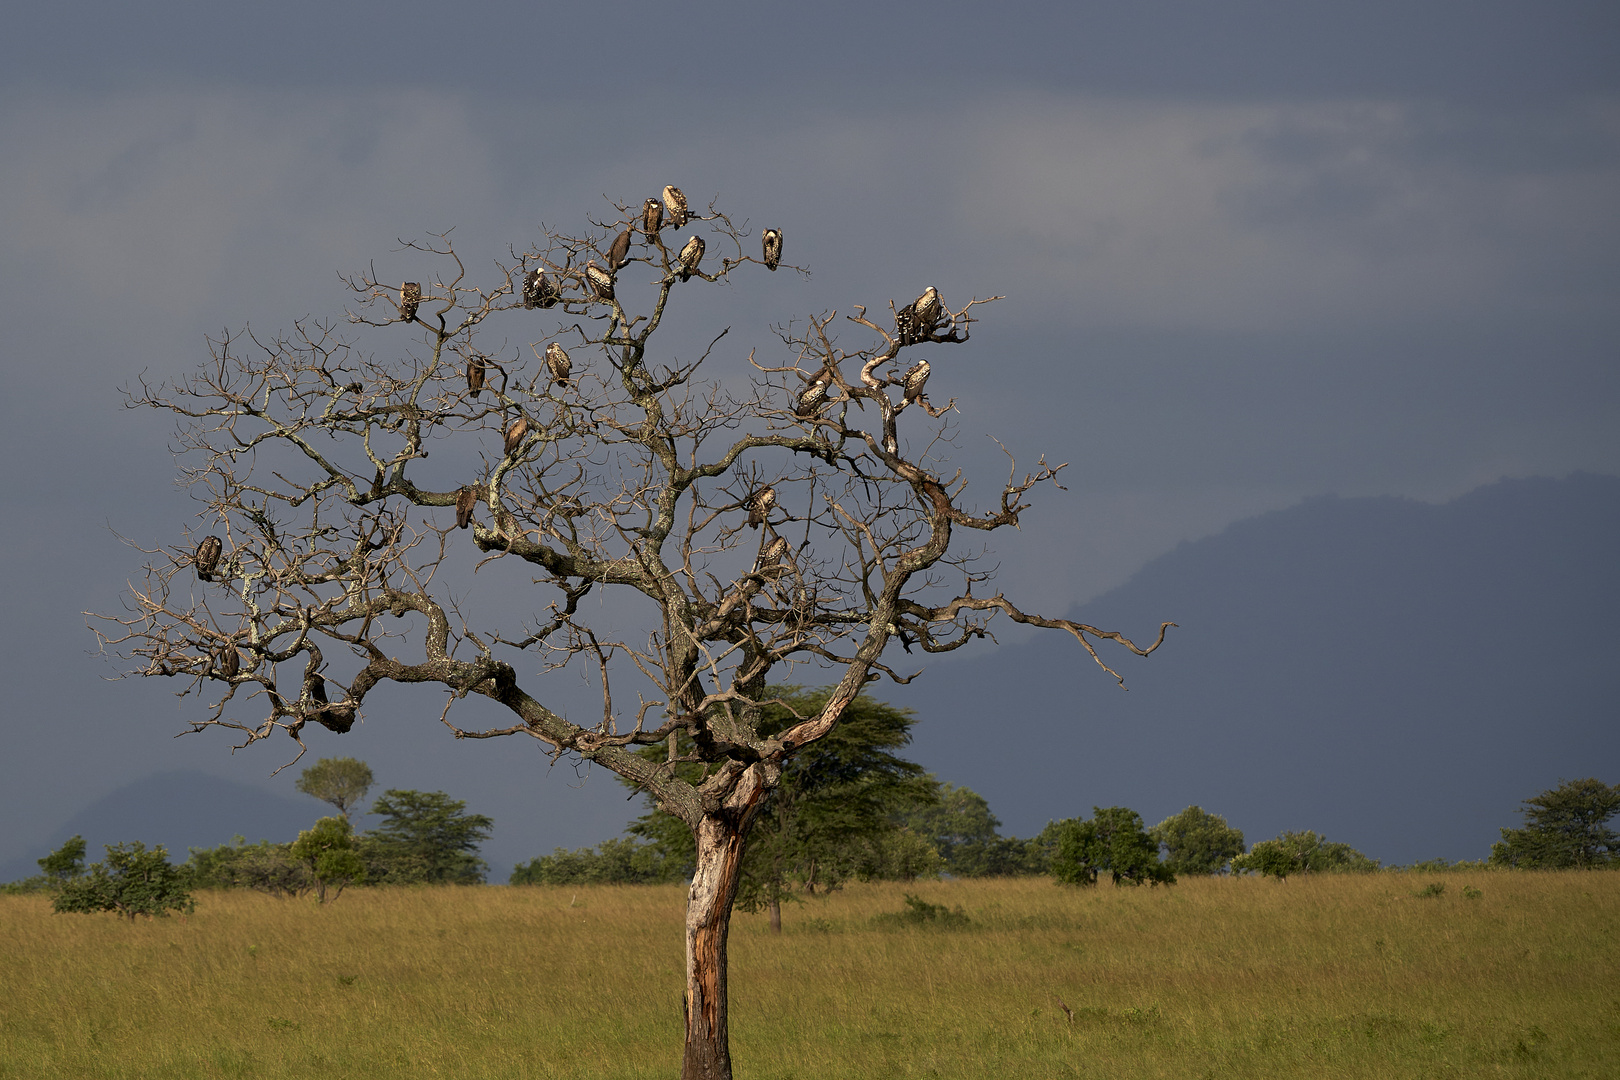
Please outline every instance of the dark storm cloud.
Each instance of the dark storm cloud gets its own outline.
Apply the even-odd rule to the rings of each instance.
[[[788,259],[814,269],[699,293],[672,338],[687,356],[729,324],[727,365],[774,340],[767,327],[812,311],[906,300],[932,283],[951,301],[1003,292],[967,348],[937,354],[934,391],[960,399],[958,458],[986,493],[1006,475],[993,433],[1029,464],[1039,452],[1075,465],[1000,550],[1008,595],[1043,595],[1058,609],[1099,593],[1182,540],[1320,492],[1448,497],[1503,475],[1620,470],[1616,292],[1620,282],[1620,74],[1612,60],[1617,18],[1608,5],[1026,5],[991,17],[968,5],[892,9],[840,4],[784,12],[732,4],[546,11],[535,5],[488,6],[447,21],[439,7],[391,5],[236,10],[201,4],[34,6],[13,14],[9,63],[0,66],[0,138],[17,152],[0,159],[1,276],[9,378],[0,445],[14,467],[1,539],[9,564],[33,569],[13,590],[6,665],[26,673],[6,725],[16,732],[5,806],[42,829],[144,770],[203,767],[258,781],[283,757],[224,753],[221,739],[165,740],[196,707],[159,686],[103,683],[78,611],[110,609],[142,557],[110,536],[109,523],[147,548],[178,544],[196,506],[174,486],[166,419],[121,408],[117,385],[183,373],[205,356],[201,335],[248,324],[268,333],[306,315],[342,318],[338,270],[405,280],[414,266],[397,241],[448,227],[475,268],[537,239],[540,221],[565,227],[671,182],[787,233]],[[367,757],[388,784],[486,793],[494,817],[546,818],[498,856],[508,860],[612,834],[627,805],[600,775],[578,793],[564,765],[534,781],[534,748],[492,743],[442,754],[436,702],[405,693],[377,698],[364,731],[315,751]],[[496,329],[517,352],[537,330],[511,320]]]
[[[171,0],[135,6],[110,2],[26,6],[12,13],[5,79],[11,83],[108,89],[144,79],[310,86],[414,85],[473,88],[529,101],[537,111],[554,99],[573,101],[604,91],[655,89],[671,96],[657,111],[681,115],[681,94],[824,93],[839,86],[1024,86],[1154,97],[1303,97],[1468,95],[1502,101],[1612,90],[1620,77],[1613,62],[1620,15],[1607,3],[1382,2],[1354,4],[1241,0],[1219,4],[1191,2],[876,5],[845,2],[783,6],[727,3],[555,5],[491,3],[462,8],[450,19],[439,5],[404,2],[328,5],[307,0],[244,8]]]

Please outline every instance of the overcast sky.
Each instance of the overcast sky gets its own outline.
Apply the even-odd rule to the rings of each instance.
[[[962,462],[990,485],[1001,481],[994,434],[1024,459],[1071,461],[1066,493],[1048,493],[1004,559],[1004,585],[1062,611],[1123,581],[1152,556],[1244,517],[1324,493],[1447,498],[1500,477],[1620,469],[1620,7],[1596,3],[1236,3],[825,5],[436,5],[396,2],[236,6],[185,2],[28,5],[9,13],[0,93],[0,302],[4,315],[6,507],[0,539],[14,573],[4,624],[8,752],[0,766],[1,859],[120,783],[180,766],[291,791],[290,775],[266,779],[279,749],[230,754],[223,738],[170,739],[192,708],[164,686],[111,683],[80,612],[111,609],[141,560],[111,530],[149,546],[177,541],[195,508],[175,486],[164,417],[122,409],[118,388],[142,372],[172,377],[204,359],[203,334],[341,312],[338,270],[404,276],[400,241],[449,228],[475,265],[535,241],[541,221],[566,227],[670,184],[785,232],[789,258],[813,271],[713,293],[693,332],[729,325],[743,346],[770,345],[769,325],[830,308],[903,302],[934,283],[950,302],[1003,293],[968,347],[947,356],[951,395],[961,401]],[[315,750],[366,757],[385,785],[449,790],[496,817],[504,852],[591,843],[616,833],[628,808],[613,784],[542,766],[531,746],[450,744],[433,729],[438,706],[398,694],[374,701],[363,732]]]

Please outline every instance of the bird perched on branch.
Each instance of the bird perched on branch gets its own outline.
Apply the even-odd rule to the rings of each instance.
[[[648,243],[660,243],[659,235],[663,219],[663,206],[657,199],[647,198],[644,203],[641,226],[646,239]]]
[[[482,358],[474,356],[469,358],[466,369],[466,379],[469,392],[474,398],[478,397],[485,383],[486,373],[486,366]]]
[[[585,276],[592,291],[598,299],[611,302],[615,299],[614,286],[614,279],[611,273],[598,266],[595,262],[591,260],[585,268]]]
[[[942,307],[939,294],[931,285],[917,300],[898,311],[896,317],[896,326],[901,346],[928,339],[933,333],[940,319]]]
[[[795,414],[803,419],[815,415],[826,402],[828,391],[828,380],[822,375],[818,375],[815,380],[803,389],[799,394],[794,407]]]
[[[914,402],[922,395],[924,387],[931,371],[930,365],[926,359],[922,359],[910,368],[903,377],[903,397],[906,402]]]
[[[687,200],[683,193],[677,188],[673,186],[667,186],[663,189],[662,196],[663,202],[668,211],[671,227],[677,230],[684,227],[690,217]]]
[[[219,655],[218,669],[222,677],[228,679],[233,678],[238,674],[240,667],[240,657],[234,645],[227,643],[222,649]]]
[[[525,416],[520,415],[505,431],[504,452],[506,457],[511,457],[521,445],[529,430],[529,424]]]
[[[457,491],[456,508],[456,528],[461,529],[467,529],[471,523],[473,514],[479,495],[478,488],[471,486],[464,486]]]
[[[749,514],[747,523],[750,528],[758,528],[766,519],[770,510],[774,507],[777,498],[774,487],[767,486],[754,494],[748,501]]]
[[[554,385],[568,386],[571,373],[571,359],[561,345],[554,341],[548,344],[545,354],[545,361]]]
[[[540,269],[536,268],[525,277],[523,285],[523,302],[526,309],[540,308],[547,309],[555,305],[560,298],[560,291],[555,283]]]
[[[194,563],[198,580],[208,582],[213,582],[213,575],[222,554],[222,541],[217,536],[208,536],[197,545],[194,555]]]
[[[759,557],[758,565],[760,569],[779,565],[788,553],[790,545],[786,538],[777,535],[763,550]]]
[[[783,239],[781,231],[774,229],[765,229],[762,234],[763,259],[766,266],[772,271],[776,270],[779,264],[782,252]]]
[[[400,299],[398,307],[401,318],[406,321],[411,321],[415,319],[422,296],[420,283],[415,282],[404,282],[400,290]]]
[[[678,257],[681,270],[681,278],[683,282],[687,281],[696,270],[703,256],[705,249],[705,244],[702,238],[694,235],[681,250]]]
[[[608,269],[615,273],[626,264],[632,236],[632,227],[628,226],[615,238],[608,255]]]

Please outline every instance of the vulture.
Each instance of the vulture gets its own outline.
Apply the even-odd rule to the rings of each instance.
[[[818,375],[814,381],[800,392],[794,407],[795,414],[803,419],[815,415],[826,402],[829,383],[823,375]]]
[[[765,547],[759,558],[758,567],[763,568],[779,565],[788,552],[790,545],[786,538],[778,536]]]
[[[478,357],[473,357],[468,360],[466,371],[466,380],[469,393],[476,398],[485,384],[486,366],[483,360]]]
[[[696,272],[705,250],[705,244],[701,237],[692,236],[680,252],[678,257],[681,271],[681,278],[683,282],[688,281],[692,273]]]
[[[796,588],[790,611],[790,618],[792,623],[801,626],[807,622],[814,613],[815,605],[815,598],[808,586],[801,581]]]
[[[777,269],[781,257],[783,240],[781,231],[773,229],[764,229],[762,236],[763,259],[766,266],[772,271]]]
[[[930,285],[916,301],[897,312],[896,326],[901,345],[907,345],[929,338],[939,322],[942,307],[938,291]]]
[[[924,387],[931,370],[929,363],[924,359],[919,361],[906,372],[903,378],[903,396],[905,401],[909,403],[914,402],[922,395]]]
[[[663,206],[657,199],[649,198],[645,200],[642,217],[642,230],[649,243],[660,243],[659,235],[663,218]]]
[[[690,217],[686,198],[680,189],[667,185],[663,190],[662,195],[663,202],[668,211],[671,227],[678,230],[685,226]]]
[[[776,493],[773,487],[767,486],[753,495],[748,502],[749,513],[747,523],[750,528],[758,528],[766,519],[769,512],[776,502]]]
[[[615,273],[626,264],[632,236],[632,227],[629,226],[615,238],[608,255],[608,267],[610,271]]]
[[[456,506],[456,526],[459,530],[468,528],[472,521],[472,516],[479,497],[479,489],[474,486],[464,486],[457,491]]]
[[[198,580],[208,582],[214,581],[213,575],[222,554],[222,542],[217,536],[208,536],[197,545],[194,556],[194,563]]]
[[[554,341],[549,344],[545,352],[545,361],[552,378],[552,383],[568,387],[571,373],[571,360],[561,345]]]
[[[525,277],[523,285],[523,300],[525,308],[530,309],[539,308],[548,309],[556,304],[561,296],[557,287],[541,269],[536,268]]]
[[[411,321],[415,319],[422,296],[420,283],[415,282],[406,282],[401,285],[400,293],[399,312],[402,319],[406,321]]]
[[[613,301],[615,297],[613,276],[610,272],[603,269],[593,261],[588,263],[585,269],[585,277],[592,291],[598,299],[605,301]]]
[[[234,678],[238,674],[240,667],[240,657],[233,644],[227,644],[222,650],[219,657],[218,669],[222,677],[226,679]]]
[[[505,433],[504,451],[505,457],[510,457],[518,450],[529,430],[529,425],[526,417],[520,415],[507,429]]]

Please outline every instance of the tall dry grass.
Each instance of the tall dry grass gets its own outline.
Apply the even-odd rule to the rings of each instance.
[[[740,1077],[1243,1077],[1620,1077],[1620,873],[1473,873],[1186,881],[1170,889],[1060,889],[1044,879],[859,886],[786,909],[782,936],[770,935],[763,916],[736,916],[731,951],[733,1047]],[[0,897],[0,1077],[668,1077],[676,1072],[681,1034],[681,888],[674,887],[358,890],[325,907],[240,893],[203,894],[192,917],[127,924],[110,917],[54,916],[40,897]],[[904,892],[964,910],[972,921],[963,929],[882,927],[872,916],[902,910]],[[1417,896],[1430,881],[1446,884],[1441,895]]]

